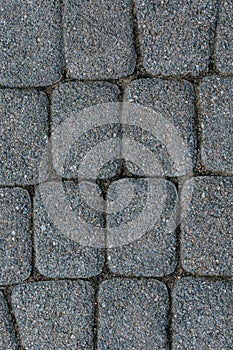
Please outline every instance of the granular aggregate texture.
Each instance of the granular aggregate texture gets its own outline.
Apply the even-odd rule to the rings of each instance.
[[[136,62],[136,54],[134,49],[133,36],[133,2],[130,0],[100,1],[96,2],[85,0],[64,0],[64,31],[65,53],[68,74],[71,78],[82,79],[114,79],[124,77],[133,73]]]
[[[129,350],[138,349],[159,349],[164,350],[169,349],[166,334],[166,329],[168,322],[168,311],[169,301],[166,287],[163,283],[153,280],[144,280],[112,279],[114,280],[104,282],[100,285],[99,296],[99,307],[100,327],[98,345],[98,350],[109,349],[125,349]]]
[[[232,241],[233,237],[232,233],[233,225],[233,177],[197,177],[190,180],[184,184],[181,194],[182,207],[183,211],[182,215],[181,230],[182,234],[181,239],[181,243],[182,265],[187,271],[201,275],[233,275],[233,260]]]
[[[172,76],[182,76],[191,75],[196,76],[201,73],[207,71],[210,62],[211,50],[211,45],[213,45],[213,37],[216,18],[217,0],[196,0],[198,1],[187,0],[184,2],[180,0],[167,1],[155,0],[137,0],[139,29],[143,63],[146,70],[153,75]]]
[[[17,283],[26,279],[30,276],[31,270],[31,234],[30,230],[31,208],[30,198],[28,192],[20,188],[1,188],[0,191],[0,264],[0,285],[7,285]]]
[[[15,350],[18,348],[16,340],[15,333],[12,321],[10,316],[8,307],[6,301],[2,292],[0,292],[0,348],[6,350],[4,349],[11,350]]]
[[[206,350],[209,349],[222,349],[226,350],[231,349],[233,345],[232,336],[232,320],[233,290],[232,281],[228,282],[224,281],[214,281],[199,279],[185,278],[177,283],[173,292],[174,305],[173,338],[173,350],[200,349]]]
[[[62,53],[61,21],[60,4],[59,0],[33,0],[29,1],[25,0],[10,0],[6,1],[2,1],[0,7],[0,84],[9,87],[44,86],[51,85],[61,79],[63,62]]]
[[[13,308],[19,327],[20,336],[22,340],[22,344],[25,350],[72,350],[76,349],[89,350],[93,349],[93,324],[94,320],[93,313],[93,299],[94,295],[92,286],[89,282],[79,281],[74,282],[70,281],[48,281],[18,285],[13,289],[12,300]]]
[[[29,91],[17,89],[2,89],[0,92],[0,178],[0,185],[14,186],[15,185],[31,185],[37,183],[40,175],[40,180],[45,180],[48,174],[48,164],[44,166],[39,174],[39,166],[40,162],[45,155],[48,138],[48,100],[45,93],[34,90]]]
[[[232,150],[233,142],[233,81],[232,77],[222,77],[213,76],[202,79],[203,81],[199,88],[199,98],[201,113],[201,125],[202,133],[201,154],[202,162],[206,169],[214,172],[233,173],[233,154]]]

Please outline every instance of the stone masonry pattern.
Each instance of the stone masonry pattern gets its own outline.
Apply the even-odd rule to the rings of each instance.
[[[233,350],[233,69],[233,0],[97,0],[9,0],[0,2],[0,350]],[[75,138],[66,154],[62,154],[62,146]],[[57,189],[62,190],[66,197],[54,197]],[[108,122],[100,122],[98,115],[107,117]],[[69,204],[66,212],[62,210],[65,199]],[[78,229],[79,237],[73,232],[74,222]],[[182,141],[180,148],[176,144],[178,136]],[[152,118],[147,120],[148,109]]]

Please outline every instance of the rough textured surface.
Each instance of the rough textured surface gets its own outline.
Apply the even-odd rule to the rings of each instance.
[[[107,215],[107,230],[108,239],[116,237],[117,244],[122,236],[125,240],[129,239],[130,243],[114,248],[108,249],[108,264],[111,271],[125,275],[148,276],[162,276],[173,272],[177,263],[176,258],[176,237],[174,231],[175,226],[174,222],[176,215],[177,193],[174,185],[164,180],[143,179],[133,180],[134,190],[132,191],[133,196],[129,203],[123,202],[123,209],[112,211],[112,213]],[[107,212],[110,211],[108,205]],[[139,182],[139,188],[136,187]]]
[[[23,0],[10,0],[1,3],[0,22],[0,84],[11,87],[14,86],[44,86],[51,85],[61,79],[62,74],[61,70],[63,64],[62,60],[61,33],[61,21],[60,4],[59,0],[50,1],[50,0],[29,1]]]
[[[174,320],[173,349],[178,350],[203,349],[201,350],[218,349],[227,350],[232,348],[233,344],[232,339],[232,312],[233,296],[232,282],[216,281],[211,281],[200,279],[191,279],[187,278],[178,282],[173,293],[174,301]]]
[[[233,16],[233,4],[232,0],[222,0],[220,3],[219,19],[218,21],[216,41],[216,67],[219,72],[226,74],[233,74],[233,24],[232,20]]]
[[[233,151],[232,153],[233,136],[232,132],[233,126],[233,79],[230,77],[223,78],[215,76],[204,78],[204,80],[199,89],[199,96],[201,111],[202,138],[201,157],[203,165],[209,170],[216,172],[233,173]]]
[[[182,203],[183,211],[181,227],[182,234],[181,241],[182,263],[184,268],[188,271],[202,275],[233,275],[232,235],[233,223],[233,178],[209,177],[198,177],[185,183],[182,190]]]
[[[168,296],[166,286],[158,281],[148,280],[141,281],[137,280],[124,280],[117,279],[110,281],[106,281],[100,286],[99,295],[100,329],[99,333],[98,350],[111,349],[115,350],[122,349],[132,350],[137,349],[157,349],[164,350],[168,349],[168,345],[166,333],[166,327],[168,323]]]
[[[71,78],[86,79],[107,79],[123,77],[133,73],[136,61],[136,55],[134,51],[133,36],[133,20],[132,13],[133,9],[131,0],[120,0],[100,2],[94,2],[86,0],[65,0],[64,5],[64,33],[66,62],[68,70],[68,74]]]
[[[12,298],[14,312],[19,326],[20,335],[23,347],[27,350],[72,350],[76,349],[85,350],[89,350],[93,349],[93,300],[94,294],[90,283],[82,281],[73,282],[69,281],[54,281],[50,282],[42,282],[26,284],[21,285],[14,288]]]
[[[16,350],[17,348],[17,344],[12,322],[7,305],[7,304],[1,291],[0,294],[0,348],[3,350]]]
[[[5,285],[17,283],[29,277],[31,270],[31,234],[29,230],[30,226],[31,212],[31,207],[30,198],[28,192],[20,188],[6,189],[1,188],[0,191],[0,285]]]
[[[8,89],[4,90],[0,90],[0,177],[0,185],[29,185],[34,184],[39,180],[38,166],[47,143],[48,121],[48,101],[45,93],[36,91],[29,91],[13,89],[11,90]],[[48,171],[46,165],[41,173],[41,179],[45,179]]]
[[[195,76],[207,70],[211,53],[210,44],[213,44],[213,33],[216,17],[216,0],[196,0],[198,1],[187,0],[185,3],[180,0],[167,1],[153,0],[137,0],[138,6],[138,16],[142,55],[144,66],[148,72],[155,75],[172,76],[186,75],[191,74]]]

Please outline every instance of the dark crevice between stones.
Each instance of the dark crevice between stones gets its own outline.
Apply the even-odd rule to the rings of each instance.
[[[210,38],[210,57],[208,71],[209,74],[212,75],[217,73],[216,64],[216,53],[217,35],[217,30],[219,21],[220,7],[220,2],[221,4],[222,0],[217,0],[215,12],[215,20],[213,26],[213,28],[210,28],[211,33]]]

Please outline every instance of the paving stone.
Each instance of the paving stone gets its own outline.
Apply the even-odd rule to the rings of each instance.
[[[66,62],[70,78],[85,79],[114,79],[126,76],[133,73],[136,61],[136,55],[134,50],[133,37],[133,6],[131,0],[119,0],[103,2],[91,2],[87,0],[65,0],[64,5],[64,34]]]
[[[117,273],[126,275],[143,276],[162,276],[172,273],[175,269],[177,263],[176,258],[176,247],[175,222],[177,211],[177,193],[175,187],[172,183],[165,180],[164,179],[126,179],[114,182],[110,187],[108,195],[111,199],[111,191],[122,194],[116,199],[117,205],[111,205],[111,201],[108,202],[107,211],[107,222],[108,264],[111,271]],[[125,187],[120,186],[123,180],[125,183]],[[131,187],[129,194],[126,189]],[[122,208],[118,206],[121,204]]]
[[[90,194],[90,202],[93,198],[92,192],[94,187],[89,190],[71,182],[66,182],[60,189],[60,184],[51,182],[37,188],[34,205],[35,239],[36,261],[36,265],[40,273],[45,276],[52,277],[68,278],[87,277],[94,276],[102,272],[104,261],[104,253],[102,249],[105,239],[104,219],[101,211],[101,207],[94,207],[94,202],[88,205],[86,192]],[[64,193],[64,201],[60,196],[62,190]],[[84,198],[81,194],[84,193]],[[47,205],[47,200],[50,206]],[[65,201],[67,199],[67,206]]]
[[[198,279],[185,278],[178,282],[173,293],[174,314],[173,335],[173,349],[176,350],[220,349],[224,350],[231,349],[233,345],[231,333],[232,329],[232,309],[233,301],[232,297],[233,293],[232,282],[218,281],[213,281]]]
[[[233,13],[233,5],[232,0],[223,0],[220,4],[219,16],[217,29],[216,40],[216,66],[218,71],[225,74],[233,74],[233,25],[232,21]]]
[[[233,155],[232,150],[233,138],[232,134],[233,124],[233,79],[230,77],[220,78],[222,77],[213,76],[204,79],[199,89],[199,96],[201,112],[202,140],[201,155],[202,163],[206,168],[206,169],[214,172],[233,173]]]
[[[48,117],[48,101],[45,93],[36,91],[16,90],[5,89],[7,90],[0,90],[0,179],[0,185],[31,185],[35,183],[39,180],[39,175],[38,166],[41,160],[43,152],[47,144],[47,139],[48,125],[47,121]],[[48,170],[48,164],[44,163],[44,167],[40,175],[42,181],[46,178]]]
[[[142,168],[145,175],[150,176],[181,176],[192,172],[195,161],[195,148],[196,144],[194,126],[195,115],[194,96],[194,91],[191,83],[184,81],[155,79],[140,79],[129,84],[124,96],[124,100],[127,104],[122,118],[123,122],[126,126],[123,130],[123,140],[122,144],[123,154],[123,158],[130,160]]]
[[[80,177],[81,178],[96,179],[100,171],[110,159],[120,158],[120,143],[119,139],[120,133],[120,105],[118,102],[118,98],[120,91],[116,85],[105,82],[88,83],[77,82],[64,84],[54,90],[52,98],[52,119],[53,141],[52,145],[53,153],[53,162],[56,173],[68,179]]]
[[[0,285],[6,285],[16,283],[24,280],[30,276],[31,270],[31,237],[30,230],[31,208],[30,198],[27,191],[19,188],[10,189],[2,188],[0,190]]]
[[[139,29],[142,48],[142,56],[145,69],[150,73],[155,75],[170,76],[182,76],[191,74],[195,76],[207,70],[210,61],[211,47],[213,43],[213,36],[216,17],[216,0],[198,0],[194,2],[191,0],[184,2],[180,0],[167,1],[155,0],[137,0]]]
[[[163,283],[153,280],[144,280],[112,279],[114,280],[104,282],[100,285],[99,296],[99,317],[98,350],[109,349],[125,349],[129,350],[138,349],[157,349],[164,350],[169,348],[166,333],[166,329],[168,322],[167,316],[169,304],[168,295],[166,287]]]
[[[18,348],[12,322],[7,305],[2,292],[0,292],[0,348],[3,350],[15,350]]]
[[[32,1],[20,0],[11,0],[1,3],[0,20],[0,49],[0,84],[10,87],[33,86],[44,86],[51,85],[61,79],[62,75],[61,69],[63,65],[61,47],[62,40],[61,33],[61,21],[60,4],[58,0],[53,1],[47,0]]]
[[[52,281],[46,282],[31,283],[20,285],[14,288],[12,296],[13,309],[19,329],[22,345],[25,350],[69,350],[81,349],[85,350],[93,349],[93,325],[94,321],[93,308],[93,303],[94,293],[90,283],[82,281],[70,282],[72,281]]]
[[[183,267],[188,271],[202,275],[233,275],[232,233],[233,221],[233,178],[209,177],[195,177],[184,184],[182,191],[182,204],[183,210],[181,226],[182,234],[181,242],[182,258]]]

